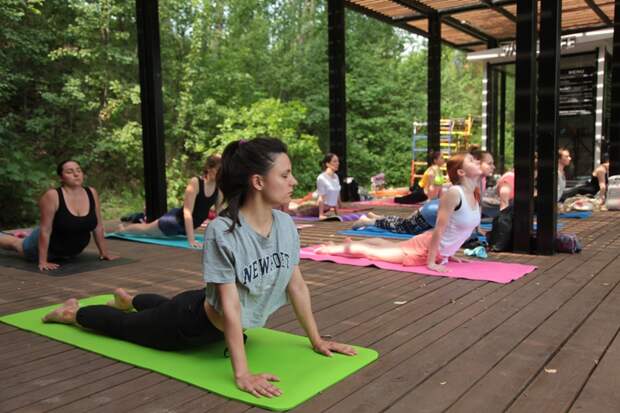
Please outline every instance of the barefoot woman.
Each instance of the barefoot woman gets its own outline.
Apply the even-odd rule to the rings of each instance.
[[[170,299],[151,294],[131,296],[122,290],[116,290],[113,305],[79,308],[77,301],[71,300],[47,316],[43,321],[73,324],[142,345],[167,350],[180,349],[225,339],[230,352],[235,382],[239,388],[257,396],[273,397],[282,394],[272,382],[278,379],[270,374],[257,374],[250,371],[246,357],[242,329],[263,326],[271,314],[289,300],[315,351],[328,356],[333,351],[349,355],[356,354],[351,346],[323,340],[319,334],[311,308],[309,292],[299,269],[299,240],[295,226],[289,215],[272,209],[289,201],[296,181],[292,174],[290,161],[284,144],[276,139],[258,138],[250,141],[237,141],[228,145],[224,152],[218,182],[228,206],[208,227],[205,236],[203,270],[206,288],[182,293]],[[138,310],[129,314],[128,309]]]
[[[61,266],[53,261],[60,259],[68,259],[79,255],[90,242],[90,234],[93,233],[101,260],[112,260],[116,257],[108,253],[101,216],[99,200],[97,192],[93,187],[83,186],[84,180],[84,174],[79,163],[73,160],[65,160],[58,165],[57,172],[61,182],[61,186],[57,188],[48,190],[41,198],[39,202],[40,214],[40,226],[34,229],[30,235],[23,239],[8,235],[0,234],[0,248],[15,251],[29,261],[37,262],[40,270],[54,270]]]
[[[450,179],[453,184],[441,197],[435,228],[402,242],[398,242],[379,238],[373,238],[362,241],[352,241],[348,238],[343,245],[332,244],[323,246],[317,250],[317,253],[360,257],[407,265],[422,265],[426,264],[429,269],[441,272],[448,271],[444,265],[449,259],[459,262],[453,255],[470,236],[472,232],[480,223],[480,210],[479,203],[480,195],[479,182],[481,174],[480,162],[468,153],[462,153],[453,156],[448,162],[447,167]]]

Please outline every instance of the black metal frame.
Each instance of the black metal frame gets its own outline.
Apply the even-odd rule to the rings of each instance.
[[[491,63],[486,63],[486,77],[487,81],[486,86],[486,149],[493,154],[495,154],[497,130],[496,111],[497,102],[496,95],[497,97],[496,88],[496,80],[497,74]]]
[[[440,150],[440,130],[441,108],[441,23],[439,15],[435,14],[429,17],[429,35],[428,50],[427,73],[427,93],[428,97],[427,104],[427,124],[428,148]]]
[[[515,127],[514,156],[515,175],[513,233],[513,248],[515,252],[530,253],[531,240],[530,234],[533,222],[534,155],[536,109],[536,55],[537,33],[537,0],[520,0],[517,4],[517,34],[515,76],[515,109]]]
[[[499,170],[500,174],[505,174],[505,153],[506,119],[506,72],[502,70],[500,73],[500,98],[499,121],[499,151],[494,154],[497,158],[497,165],[499,166]]]
[[[608,147],[610,162],[609,175],[620,175],[620,2],[616,0],[615,5],[614,26],[613,47],[613,51],[611,67],[612,74],[611,87],[611,98],[610,107],[611,111],[610,118],[610,133],[608,137]]]
[[[540,28],[540,51],[538,59],[538,129],[537,141],[538,155],[538,175],[537,184],[538,188],[537,211],[537,249],[539,254],[548,255],[554,254],[556,233],[557,218],[556,214],[558,169],[557,159],[559,118],[560,37],[561,29],[561,2],[554,0],[542,0],[541,5]]]
[[[136,15],[140,82],[144,178],[146,213],[149,221],[153,221],[165,213],[167,209],[167,202],[165,168],[165,155],[162,88],[158,5],[158,1],[148,0],[136,0]]]
[[[422,30],[408,30],[407,22],[422,20],[434,14],[438,14],[442,21],[448,25],[462,32],[486,42],[491,41],[502,42],[516,40],[512,38],[497,38],[468,24],[453,16],[462,13],[487,9],[493,10],[513,22],[517,22],[517,17],[503,7],[507,5],[517,4],[517,0],[479,0],[480,3],[453,7],[437,10],[416,0],[393,0],[393,2],[415,12],[410,15],[391,18],[352,3],[347,3],[363,13],[404,29],[428,37],[427,33]],[[611,27],[612,23],[608,17],[593,0],[584,0],[588,7],[599,17],[603,24],[587,28],[583,27],[562,32],[563,35]],[[454,47],[468,51],[470,47],[481,44],[468,42],[464,44],[450,44]]]
[[[347,162],[346,114],[346,77],[345,54],[345,12],[343,0],[328,0],[328,49],[329,71],[329,128],[330,152],[335,153],[340,159],[339,176],[344,179],[348,174]]]

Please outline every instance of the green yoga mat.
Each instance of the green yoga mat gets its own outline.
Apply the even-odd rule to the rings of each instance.
[[[111,233],[106,233],[104,238],[111,238],[137,242],[173,247],[177,248],[192,249],[196,250],[196,248],[190,247],[186,236],[182,235],[165,237],[150,237],[124,233],[113,232]],[[196,234],[195,237],[196,241],[203,243],[204,237],[200,234]]]
[[[156,350],[89,332],[73,326],[41,323],[41,317],[56,307],[55,305],[0,317],[1,322],[32,332],[123,362],[160,373],[207,390],[225,397],[272,410],[282,411],[293,408],[377,359],[378,353],[374,350],[358,347],[356,356],[335,355],[331,358],[317,354],[311,349],[307,338],[295,335],[262,328],[248,330],[246,348],[249,365],[253,372],[269,372],[279,377],[281,381],[275,384],[284,392],[281,396],[270,399],[264,397],[258,398],[239,390],[234,383],[230,359],[223,357],[225,343],[219,343],[197,350],[170,352]],[[98,296],[80,300],[81,305],[101,304],[110,300],[112,296]]]

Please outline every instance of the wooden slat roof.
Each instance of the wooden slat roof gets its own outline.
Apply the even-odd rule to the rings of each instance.
[[[423,36],[428,36],[428,16],[436,12],[442,19],[442,38],[445,43],[464,50],[479,50],[489,47],[494,47],[495,43],[514,40],[516,36],[516,0],[345,0],[345,5],[349,8],[398,27]],[[574,33],[613,27],[614,11],[614,0],[562,0],[562,29],[564,33]]]

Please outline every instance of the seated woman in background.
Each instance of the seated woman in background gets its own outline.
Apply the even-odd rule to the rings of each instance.
[[[341,186],[337,172],[339,168],[339,160],[338,156],[332,153],[327,153],[321,162],[321,166],[324,171],[317,177],[318,215],[320,219],[325,218],[327,213],[332,209],[337,216],[338,213],[338,208],[341,208],[341,203],[340,194]]]
[[[419,187],[412,189],[412,193],[404,196],[394,198],[394,203],[411,204],[422,202],[439,198],[444,184],[446,183],[442,168],[445,163],[445,161],[440,150],[432,150],[429,154],[429,160],[431,164],[426,170],[418,183]]]
[[[448,271],[444,264],[451,260],[458,262],[464,261],[452,256],[471,235],[473,231],[480,223],[480,193],[479,182],[481,174],[480,162],[468,153],[459,153],[450,158],[447,166],[450,180],[455,184],[442,194],[438,212],[436,225],[434,229],[401,242],[378,238],[373,238],[361,241],[353,241],[348,239],[342,244],[329,244],[321,246],[316,252],[320,254],[327,254],[366,258],[400,264],[407,266],[426,265],[429,269],[440,272]]]
[[[319,219],[323,219],[327,218],[327,214],[331,211],[338,216],[338,210],[341,206],[340,192],[341,186],[337,172],[339,168],[339,160],[338,156],[332,153],[327,153],[319,163],[323,171],[317,178],[317,190],[308,194],[300,199],[291,200],[287,205],[283,205],[278,209],[293,216],[310,217],[319,217]]]
[[[194,231],[207,219],[210,209],[215,206],[216,210],[221,208],[222,201],[216,183],[216,178],[221,162],[220,155],[212,155],[207,158],[203,171],[203,177],[194,177],[190,179],[185,190],[183,207],[172,209],[155,221],[149,223],[123,224],[119,226],[118,231],[134,234],[156,236],[167,236],[186,235],[190,246],[196,248],[201,248],[202,244],[196,241]]]
[[[39,202],[40,214],[40,226],[34,229],[30,235],[23,239],[8,235],[0,234],[0,248],[15,251],[29,261],[38,262],[39,270],[55,270],[61,266],[51,261],[75,257],[82,252],[90,242],[90,235],[92,231],[102,260],[112,260],[118,257],[108,254],[100,210],[99,196],[93,187],[83,186],[84,174],[79,163],[73,160],[67,160],[60,163],[57,168],[57,173],[60,178],[61,186],[55,189],[49,189],[41,198]]]

